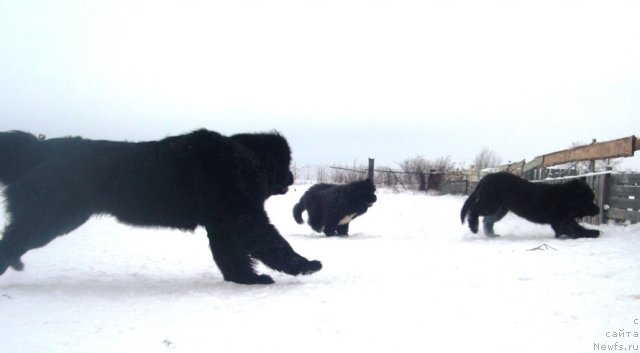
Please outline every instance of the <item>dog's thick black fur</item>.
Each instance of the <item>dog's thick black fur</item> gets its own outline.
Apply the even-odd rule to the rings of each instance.
[[[246,284],[263,284],[274,283],[269,276],[256,274],[253,267],[255,259],[274,269],[291,275],[308,274],[321,270],[321,262],[308,260],[296,253],[270,222],[264,208],[264,201],[272,195],[285,194],[294,180],[290,170],[291,152],[285,138],[276,133],[256,134],[242,134],[226,137],[211,131],[199,130],[184,135],[169,137],[162,140],[136,143],[88,140],[76,137],[39,140],[31,134],[17,131],[0,133],[0,182],[4,184],[9,222],[0,241],[0,275],[10,266],[16,270],[22,270],[21,256],[28,251],[45,245],[57,237],[70,232],[96,214],[110,214],[124,224],[194,230],[198,225],[206,228],[214,261],[220,269],[225,280]]]
[[[367,179],[342,185],[321,183],[314,185],[306,191],[297,204],[293,207],[293,216],[297,223],[303,224],[302,213],[306,209],[308,218],[308,223],[317,233],[324,232],[327,236],[342,235],[348,235],[349,222],[355,218],[365,213],[377,200],[375,193],[375,186],[370,179]]]
[[[504,172],[487,175],[482,179],[463,205],[461,212],[461,219],[463,224],[467,215],[469,227],[474,234],[478,232],[478,217],[483,215],[483,226],[486,236],[496,236],[493,229],[494,223],[500,220],[510,211],[532,222],[551,225],[557,238],[580,238],[584,237],[595,238],[601,234],[598,230],[587,229],[579,225],[576,220],[578,218],[597,215],[600,211],[598,206],[594,204],[595,194],[585,182],[577,179],[563,184],[555,184],[533,183],[514,175]]]

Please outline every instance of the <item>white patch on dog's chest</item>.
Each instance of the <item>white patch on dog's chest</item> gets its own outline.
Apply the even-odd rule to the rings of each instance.
[[[347,224],[353,220],[357,214],[358,213],[355,213],[348,215],[341,219],[339,223],[337,224],[342,225]]]

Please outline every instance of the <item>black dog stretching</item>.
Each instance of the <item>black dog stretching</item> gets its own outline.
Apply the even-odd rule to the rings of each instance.
[[[225,280],[246,284],[268,284],[274,282],[269,276],[256,274],[253,267],[255,259],[274,269],[291,275],[308,274],[321,270],[321,262],[308,260],[296,253],[270,222],[264,208],[264,201],[272,195],[285,194],[294,180],[290,170],[291,152],[286,140],[277,133],[259,134],[243,134],[226,137],[211,131],[200,130],[155,141],[137,143],[89,140],[80,138],[60,138],[41,141],[30,134],[16,131],[0,133],[0,182],[4,184],[9,222],[0,241],[0,275],[10,266],[16,270],[23,270],[21,256],[28,251],[45,245],[57,237],[70,232],[96,214],[108,214],[129,225],[167,227],[193,231],[198,225],[206,228],[214,261],[220,269]]]
[[[306,191],[297,204],[293,207],[293,216],[297,223],[303,224],[302,213],[305,209],[307,212],[309,225],[317,232],[324,232],[327,236],[340,235],[348,235],[349,222],[358,216],[363,214],[376,202],[377,198],[375,194],[375,186],[370,179],[368,179],[341,185],[321,183],[314,185]]]
[[[478,232],[478,217],[483,216],[484,233],[491,237],[496,236],[493,229],[494,223],[500,220],[510,211],[532,222],[551,225],[558,239],[565,235],[570,238],[578,238],[585,237],[594,238],[600,235],[600,231],[583,228],[576,222],[576,218],[588,216],[596,216],[599,212],[599,208],[594,204],[595,194],[585,182],[577,180],[562,184],[555,184],[533,183],[514,175],[504,172],[487,175],[483,178],[463,205],[461,212],[461,219],[463,224],[468,212],[468,221],[469,227],[474,234]]]

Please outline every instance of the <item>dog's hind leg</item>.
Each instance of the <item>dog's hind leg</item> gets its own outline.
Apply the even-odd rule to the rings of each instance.
[[[70,193],[59,192],[60,188],[54,189],[41,180],[36,179],[29,182],[17,183],[8,187],[5,191],[7,202],[7,211],[10,221],[5,228],[0,241],[0,273],[4,272],[9,266],[18,271],[22,270],[24,266],[20,258],[30,250],[42,247],[46,245],[58,236],[69,233],[88,220],[92,213],[88,211],[86,205],[74,201],[78,198],[70,197]]]
[[[11,267],[17,271],[21,271],[24,269],[24,265],[20,259],[20,256],[16,256],[13,250],[16,248],[8,242],[9,241],[0,240],[0,275],[4,274],[9,267]]]
[[[5,189],[5,194],[9,221],[4,230],[0,244],[0,273],[4,272],[9,266],[19,271],[24,267],[21,261],[21,256],[33,249],[43,247],[57,237],[70,232],[86,222],[93,215],[87,202],[88,198],[79,194],[83,188],[73,189],[68,185],[64,184],[62,178],[55,178],[56,174],[48,168],[42,168],[42,170],[33,169],[30,174],[23,177]]]
[[[326,220],[325,221],[324,220],[325,224],[323,231],[326,236],[328,236],[328,237],[337,235],[337,231],[338,225],[334,222]]]
[[[493,214],[488,215],[483,218],[483,229],[486,236],[491,237],[496,237],[500,235],[495,234],[493,227],[495,223],[502,219],[509,211],[505,208],[501,208]]]
[[[471,205],[471,206],[468,213],[467,220],[469,227],[469,228],[475,235],[478,231],[479,221],[479,215],[475,205]]]
[[[323,230],[322,212],[319,208],[312,206],[310,206],[307,210],[307,215],[308,219],[307,222],[315,232],[321,233]]]
[[[90,215],[76,216],[69,216],[68,209],[61,208],[50,213],[40,210],[34,210],[28,218],[20,213],[12,213],[11,222],[6,227],[3,234],[2,240],[0,240],[0,274],[4,273],[9,266],[15,270],[19,271],[23,270],[24,266],[20,257],[30,250],[42,247],[46,245],[58,236],[68,233],[82,224],[90,217]]]

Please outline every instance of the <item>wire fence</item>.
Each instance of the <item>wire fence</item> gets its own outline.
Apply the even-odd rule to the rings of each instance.
[[[333,166],[325,167],[321,166],[309,167],[295,168],[294,175],[297,180],[305,180],[309,182],[319,182],[343,184],[372,177],[374,183],[378,186],[399,190],[417,190],[421,191],[434,190],[439,190],[443,181],[445,180],[445,174],[439,171],[435,170],[411,172],[399,170],[387,167],[381,167],[375,168],[371,159],[368,167],[362,164],[350,166]]]

